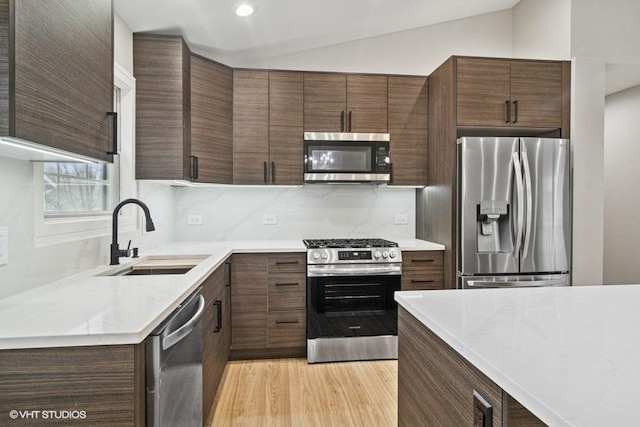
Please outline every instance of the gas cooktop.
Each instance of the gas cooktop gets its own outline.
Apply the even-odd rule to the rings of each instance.
[[[398,247],[397,243],[382,239],[366,238],[368,239],[304,239],[303,241],[308,249],[314,249],[335,248],[339,249],[348,248],[385,248]]]

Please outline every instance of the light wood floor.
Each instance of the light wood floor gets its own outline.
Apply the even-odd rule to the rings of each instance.
[[[219,389],[214,417],[206,425],[214,427],[239,426],[319,426],[347,426],[388,427],[397,425],[397,361],[375,361],[315,364],[309,365],[305,359],[277,359],[271,360],[229,362]]]

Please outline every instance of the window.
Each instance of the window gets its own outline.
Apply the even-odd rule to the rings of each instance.
[[[119,153],[111,164],[50,162],[36,163],[34,168],[35,206],[35,242],[38,246],[111,234],[111,211],[119,201],[131,197],[136,197],[136,188],[133,169],[135,96],[135,79],[125,70],[116,64],[114,71],[114,108],[118,113],[118,129]],[[122,209],[120,219],[121,231],[133,231],[136,227],[138,215],[134,209]]]

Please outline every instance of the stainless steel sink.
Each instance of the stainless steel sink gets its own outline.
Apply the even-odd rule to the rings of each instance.
[[[133,276],[156,275],[180,275],[185,274],[208,257],[204,255],[197,256],[151,256],[135,264],[127,266],[113,267],[97,275],[98,276]]]
[[[113,275],[116,276],[123,276],[146,275],[179,275],[184,274],[191,270],[194,267],[174,268],[134,268],[136,267],[123,270]]]

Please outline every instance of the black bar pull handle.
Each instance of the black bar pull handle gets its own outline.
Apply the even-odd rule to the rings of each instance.
[[[511,111],[510,102],[508,99],[506,102],[505,100],[506,110],[506,119],[505,123],[510,123],[511,121]]]
[[[412,259],[411,261],[416,263],[425,262],[433,262],[436,260],[432,259]]]
[[[112,147],[111,151],[107,151],[107,155],[118,155],[118,125],[117,112],[110,111],[105,114],[112,117]]]
[[[271,164],[271,183],[274,184],[275,184],[275,179],[276,174],[275,169],[275,162],[272,161]]]
[[[232,271],[231,267],[231,263],[232,262],[228,261],[224,263],[227,269],[227,282],[225,286],[230,287],[231,283],[231,271]]]
[[[217,306],[217,324],[213,331],[214,333],[218,333],[221,331],[222,327],[222,301],[220,300],[216,300],[213,304]]]
[[[411,283],[432,283],[435,281],[433,280],[417,280],[413,279],[412,278]]]
[[[516,100],[517,101],[513,101],[515,113],[515,117],[513,123],[517,123],[518,121],[518,101]]]
[[[190,170],[189,177],[191,180],[195,180],[196,178],[196,168],[195,161],[196,157],[192,155],[190,157]]]
[[[352,111],[349,111],[348,116],[348,132],[351,132],[352,130]]]
[[[295,265],[299,264],[299,261],[276,261],[276,265]]]
[[[266,160],[263,164],[264,183],[267,184],[267,163]]]
[[[278,287],[281,286],[297,286],[300,284],[297,282],[290,282],[285,283],[277,283],[274,285]]]
[[[345,130],[345,111],[341,111],[340,126],[341,132],[344,132]]]
[[[299,323],[299,320],[295,319],[296,320],[291,319],[293,320],[276,320],[276,324],[295,324]]]
[[[389,184],[393,184],[393,163],[392,163],[389,164],[390,172]]]
[[[194,172],[194,180],[197,180],[199,177],[199,160],[198,156],[194,156],[194,167],[195,165]]]

